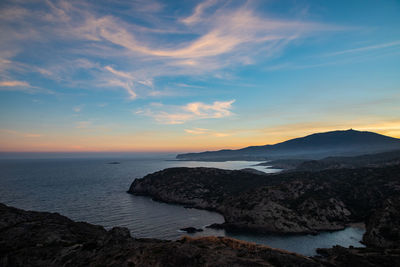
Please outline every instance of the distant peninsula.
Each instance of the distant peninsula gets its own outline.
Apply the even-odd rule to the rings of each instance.
[[[236,150],[227,150],[211,151],[196,153],[179,154],[176,158],[180,160],[213,161],[244,160],[254,160],[261,161],[266,160],[289,159],[321,159],[326,157],[339,156],[353,156],[365,154],[377,153],[400,149],[400,139],[395,138],[371,132],[363,131],[358,131],[352,129],[341,131],[333,131],[322,133],[318,133],[299,138],[292,139],[284,142],[272,145],[252,146]]]

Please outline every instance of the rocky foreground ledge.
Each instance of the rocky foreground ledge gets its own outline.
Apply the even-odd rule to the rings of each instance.
[[[186,238],[176,241],[165,241],[153,239],[133,239],[126,228],[116,228],[106,231],[103,227],[81,222],[75,222],[65,217],[55,213],[25,211],[0,204],[0,266],[324,266],[319,260],[263,246],[222,237]]]
[[[131,237],[128,229],[117,227],[107,231],[102,227],[82,222],[75,222],[56,213],[25,211],[0,204],[0,266],[129,266],[363,266],[400,266],[400,249],[392,248],[371,248],[367,249],[357,248],[348,249],[341,247],[321,250],[323,257],[307,257],[273,248],[223,237],[183,238],[177,241],[166,241],[154,239],[136,239]]]
[[[386,203],[390,202],[394,206],[398,205],[400,193],[400,165],[381,168],[338,169],[316,172],[296,172],[268,175],[260,175],[246,171],[230,170],[224,170],[212,168],[170,168],[148,175],[141,179],[134,180],[128,192],[135,194],[150,196],[157,200],[172,203],[177,203],[192,207],[219,211],[225,217],[225,224],[214,226],[231,230],[242,230],[256,232],[286,234],[315,233],[342,229],[351,222],[365,222],[367,226],[367,232],[364,240],[367,244],[380,246],[380,236],[387,235],[383,239],[387,242],[391,237],[394,242],[400,242],[399,220],[394,220],[392,214],[384,217],[378,214],[384,212]],[[394,218],[400,218],[398,211]]]

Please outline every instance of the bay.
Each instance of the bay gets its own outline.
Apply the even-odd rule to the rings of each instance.
[[[263,166],[254,166],[257,162],[236,161],[218,162],[174,161],[172,157],[164,156],[148,158],[103,158],[69,159],[0,159],[0,203],[28,210],[57,212],[77,221],[84,221],[94,224],[101,225],[108,229],[117,226],[128,227],[133,237],[142,237],[166,239],[177,239],[184,235],[179,229],[189,227],[204,228],[203,232],[194,234],[200,236],[214,235],[227,236],[289,250],[306,255],[314,255],[316,247],[330,247],[337,244],[344,246],[363,246],[359,243],[365,230],[354,227],[350,227],[344,230],[312,236],[308,235],[292,236],[282,236],[239,234],[205,228],[205,226],[214,223],[221,223],[225,220],[219,213],[194,209],[187,209],[182,206],[162,203],[154,201],[147,197],[137,196],[126,193],[130,185],[135,178],[140,178],[147,174],[170,167],[213,167],[227,169],[241,169],[251,167],[264,172],[276,172],[280,170],[268,169]]]

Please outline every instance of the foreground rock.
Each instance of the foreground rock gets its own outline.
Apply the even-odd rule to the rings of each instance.
[[[333,248],[325,249],[317,249],[317,252],[321,254],[321,257],[316,257],[313,259],[318,259],[322,264],[326,264],[329,266],[335,266],[358,267],[372,267],[376,266],[385,267],[389,267],[400,266],[400,248],[394,248],[390,249],[386,248],[346,248],[339,246],[334,246]]]
[[[223,170],[211,168],[174,168],[168,169],[148,175],[141,179],[136,179],[132,184],[128,192],[141,195],[147,195],[164,202],[177,203],[198,208],[209,209],[220,212],[225,217],[225,223],[221,227],[232,230],[249,230],[254,232],[291,234],[308,233],[315,233],[326,230],[336,230],[343,229],[348,223],[365,221],[377,210],[381,209],[385,200],[391,196],[400,195],[400,165],[381,168],[338,169],[316,172],[294,172],[271,175],[259,175],[248,172]]]
[[[325,266],[319,260],[255,244],[222,237],[186,238],[176,241],[165,241],[153,239],[135,239],[130,236],[128,229],[124,228],[114,228],[108,231],[101,227],[81,222],[75,222],[65,217],[55,213],[25,211],[0,204],[0,266]]]
[[[223,237],[183,238],[177,241],[167,241],[152,239],[135,239],[130,236],[128,229],[116,227],[107,232],[103,227],[81,222],[75,222],[65,217],[55,213],[25,211],[0,204],[0,266],[137,266],[356,266],[364,267],[373,266],[400,266],[400,248],[345,248],[337,246],[331,249],[318,249],[322,256],[311,258],[269,247]]]
[[[202,229],[197,228],[193,227],[185,227],[187,228],[183,228],[179,230],[189,233],[203,232],[202,231],[204,230]]]

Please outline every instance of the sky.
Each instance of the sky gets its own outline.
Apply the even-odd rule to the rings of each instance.
[[[94,152],[121,151],[150,152],[199,151],[270,144],[313,133],[352,128],[358,130],[373,131],[400,139],[400,0],[325,1],[279,0],[220,1],[216,0],[194,1],[119,0],[103,1],[80,1],[2,0],[0,4],[0,152]]]

